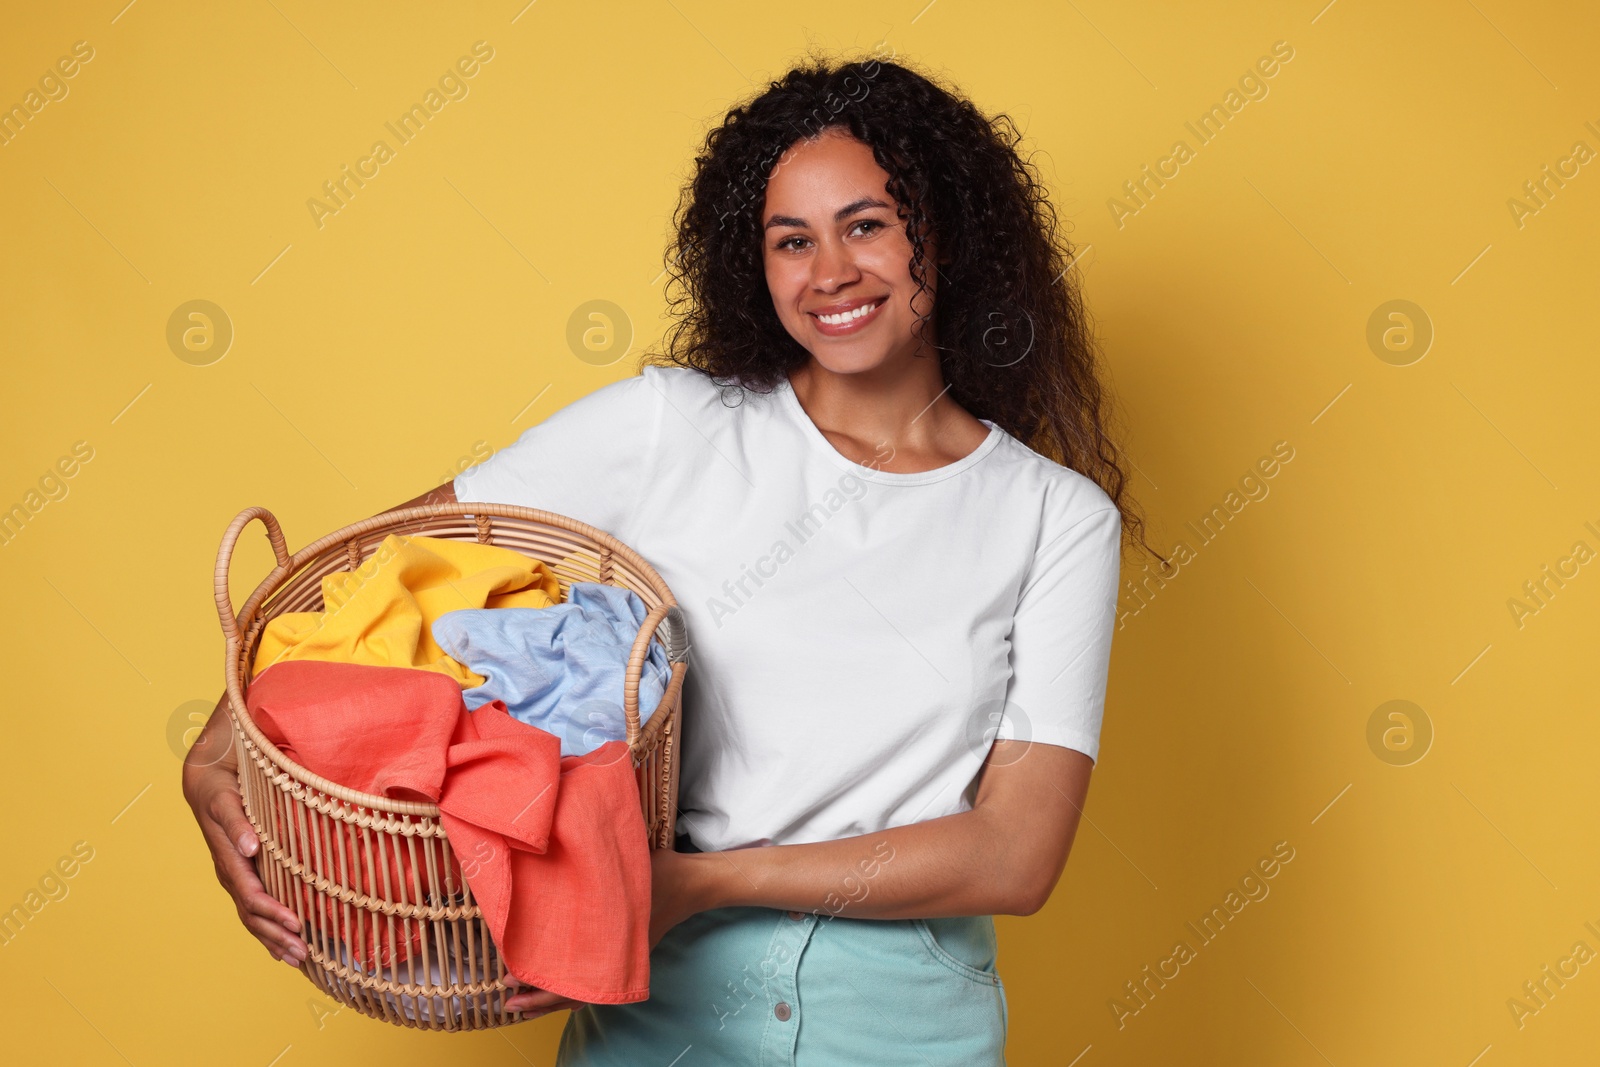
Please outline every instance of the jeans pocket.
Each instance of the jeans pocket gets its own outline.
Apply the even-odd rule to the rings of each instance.
[[[995,969],[997,949],[992,916],[960,916],[913,920],[912,924],[922,940],[929,955],[943,966],[976,983],[991,987],[1000,987],[1000,979]]]

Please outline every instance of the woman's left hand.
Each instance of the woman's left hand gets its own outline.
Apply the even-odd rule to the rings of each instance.
[[[671,928],[710,906],[704,895],[703,880],[698,877],[703,859],[698,854],[677,852],[669,848],[660,848],[652,850],[652,910],[649,935],[649,945],[652,951]]]

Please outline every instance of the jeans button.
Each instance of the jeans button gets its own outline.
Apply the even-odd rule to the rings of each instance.
[[[799,921],[805,919],[805,913],[800,911],[792,910],[787,912],[789,918]]]
[[[787,1002],[780,1001],[775,1007],[774,1011],[776,1018],[780,1021],[788,1021],[791,1017],[791,1009]]]

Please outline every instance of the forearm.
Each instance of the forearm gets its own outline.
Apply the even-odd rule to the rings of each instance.
[[[195,742],[186,754],[182,774],[184,792],[193,804],[195,798],[190,795],[201,782],[217,776],[232,776],[237,774],[237,762],[233,747],[234,742],[231,717],[227,708],[227,694],[224,692]]]
[[[860,836],[826,842],[749,848],[688,855],[696,867],[697,895],[706,908],[749,905],[833,915],[886,919],[1029,913],[1033,894],[1025,865],[1015,862],[1015,840],[993,813],[978,809]]]

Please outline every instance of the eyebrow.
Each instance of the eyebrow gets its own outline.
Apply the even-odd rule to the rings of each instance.
[[[871,196],[864,196],[838,209],[834,215],[834,221],[842,221],[851,215],[868,208],[888,208],[892,206],[881,199]],[[809,225],[804,219],[790,216],[775,215],[764,224],[763,231],[776,227],[789,226],[803,228]]]

